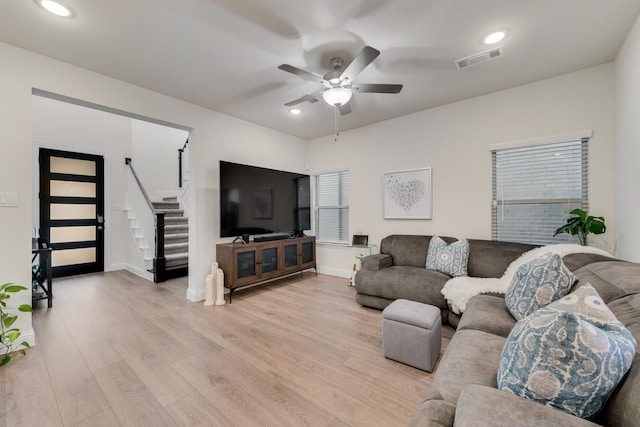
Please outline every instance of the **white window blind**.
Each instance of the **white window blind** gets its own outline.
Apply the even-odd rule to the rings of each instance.
[[[492,231],[493,240],[539,244],[545,244],[569,242],[578,243],[577,237],[566,233],[553,237],[555,229],[565,224],[571,210],[578,208],[588,211],[588,137],[577,140],[524,147],[492,150],[493,174]]]
[[[318,241],[340,243],[349,243],[349,171],[340,171],[315,175],[316,200],[315,219],[315,231]]]

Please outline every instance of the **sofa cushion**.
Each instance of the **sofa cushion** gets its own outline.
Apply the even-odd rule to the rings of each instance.
[[[461,319],[457,326],[457,330],[469,329],[474,330],[479,330],[506,338],[509,334],[516,322],[506,306],[504,297],[496,295],[482,294],[471,298]]]
[[[380,253],[390,255],[393,260],[393,265],[398,265],[418,267],[424,268],[426,261],[427,252],[431,238],[431,236],[421,235],[390,235],[382,239],[380,249]],[[456,238],[441,236],[442,239],[448,243],[456,242]]]
[[[453,277],[462,276],[467,276],[467,265],[469,254],[469,244],[467,240],[463,239],[449,244],[438,236],[433,236],[429,244],[425,267],[428,269],[438,271]]]
[[[357,273],[355,282],[357,293],[371,295],[391,300],[400,299],[406,299],[436,306],[444,310],[448,309],[446,301],[441,292],[442,288],[450,276],[431,270],[424,269],[424,265],[420,267],[400,266],[395,265],[378,271],[362,270]]]
[[[520,243],[504,242],[492,240],[468,239],[469,242],[470,252],[468,263],[468,273],[470,277],[493,278],[500,278],[508,268],[510,264],[526,252],[539,246]]]
[[[455,427],[472,426],[507,426],[530,427],[551,426],[574,427],[595,427],[599,425],[588,421],[534,402],[506,392],[480,385],[468,385],[462,392],[459,398],[455,415]]]
[[[497,379],[499,388],[583,418],[591,418],[599,412],[616,386],[628,371],[634,356],[637,343],[632,335],[604,303],[593,286],[586,284],[569,295],[537,311],[530,316],[518,322],[507,339],[500,360]]]
[[[475,330],[460,330],[454,334],[448,346],[437,367],[430,390],[427,395],[425,400],[444,400],[455,405],[463,388],[470,384],[479,384],[497,388],[497,374],[500,357],[506,339],[486,332]]]
[[[540,308],[545,306],[569,293],[572,286],[576,280],[576,276],[566,268],[558,254],[547,253],[541,257],[532,260],[521,265],[517,270],[506,292],[505,299],[507,307],[516,320],[520,320]]]

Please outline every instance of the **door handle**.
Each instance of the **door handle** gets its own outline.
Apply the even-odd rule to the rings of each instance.
[[[98,214],[97,219],[98,224],[102,224],[104,223],[104,219],[103,215],[99,215]]]

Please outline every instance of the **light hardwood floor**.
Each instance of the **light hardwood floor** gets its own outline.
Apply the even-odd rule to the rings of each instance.
[[[155,285],[124,271],[56,279],[53,309],[37,304],[32,318],[38,346],[28,350],[26,358],[16,354],[10,364],[0,369],[0,426],[228,426],[406,426],[432,381],[432,375],[384,358],[381,349],[381,311],[360,307],[355,300],[355,292],[343,279],[309,272],[235,293],[232,305],[207,307],[186,300],[186,278]],[[443,341],[443,352],[453,331],[445,327]]]

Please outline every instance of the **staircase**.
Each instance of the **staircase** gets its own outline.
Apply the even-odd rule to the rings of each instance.
[[[166,278],[182,277],[188,275],[188,217],[184,217],[184,211],[181,209],[176,197],[165,197],[162,202],[153,202],[152,204],[156,212],[165,213],[164,242],[164,253],[166,261]]]

